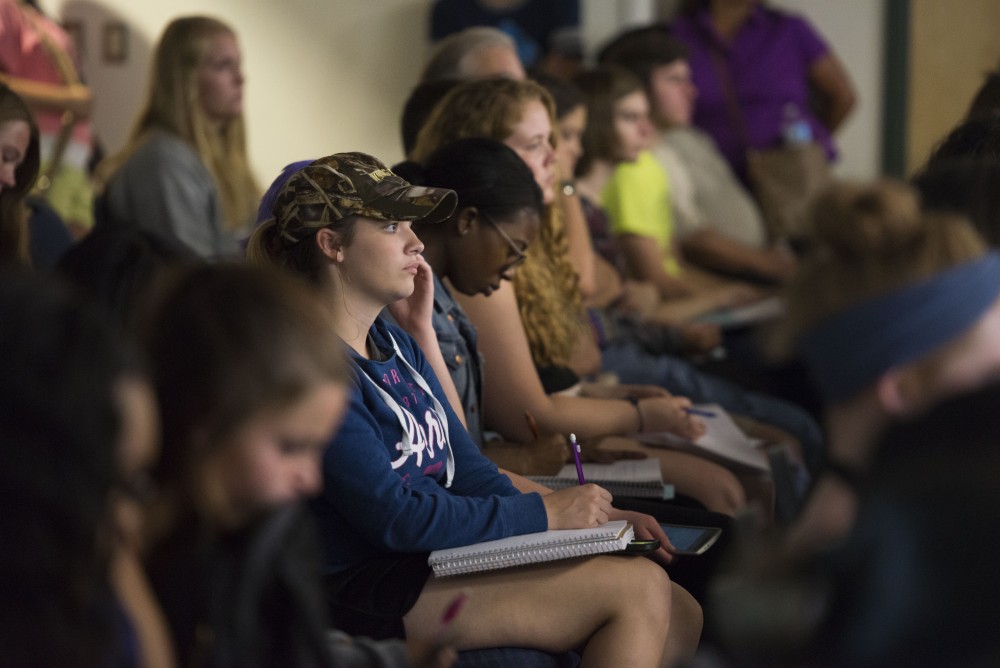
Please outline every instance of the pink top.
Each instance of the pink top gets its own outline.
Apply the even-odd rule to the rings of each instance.
[[[9,75],[43,83],[60,84],[66,83],[39,35],[35,30],[36,25],[47,34],[55,45],[68,53],[74,64],[78,64],[75,50],[69,35],[55,23],[30,7],[20,4],[15,0],[0,0],[0,71]],[[33,110],[42,135],[57,136],[59,131],[61,114],[53,111]],[[90,146],[90,122],[80,122],[74,127],[73,142]],[[24,15],[28,12],[33,13],[31,19]]]

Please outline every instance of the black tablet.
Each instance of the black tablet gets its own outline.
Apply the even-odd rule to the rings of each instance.
[[[693,526],[661,523],[661,526],[675,548],[674,554],[683,555],[695,555],[702,554],[714,544],[722,533],[722,529],[714,527]]]

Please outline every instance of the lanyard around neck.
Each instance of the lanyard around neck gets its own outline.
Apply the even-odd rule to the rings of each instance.
[[[454,455],[450,442],[450,437],[447,416],[441,403],[432,392],[426,381],[405,358],[391,333],[386,332],[398,359],[410,374],[414,381],[431,401],[433,410],[437,416],[442,427],[446,450],[446,474],[445,487],[450,487],[454,477],[455,466]],[[402,453],[408,456],[413,453],[412,440],[407,419],[395,398],[380,386],[370,377],[366,374],[362,373],[397,418],[402,429],[401,447]]]

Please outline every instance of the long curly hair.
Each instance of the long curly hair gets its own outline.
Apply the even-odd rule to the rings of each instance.
[[[518,268],[513,282],[518,300],[521,320],[530,345],[534,362],[539,366],[564,366],[568,364],[580,332],[581,301],[577,275],[568,258],[568,244],[558,207],[548,205],[538,237],[529,250],[527,260]],[[456,86],[438,104],[419,133],[410,159],[422,164],[436,149],[456,140],[469,137],[485,137],[500,141],[508,140],[522,117],[525,105],[531,101],[540,101],[548,111],[551,123],[555,127],[555,108],[550,94],[536,82],[499,78],[471,81]],[[554,133],[549,140],[556,145]]]
[[[236,35],[227,24],[208,16],[188,16],[173,20],[166,28],[156,48],[150,75],[150,85],[144,110],[140,114],[126,146],[121,152],[108,158],[98,169],[99,189],[108,183],[113,175],[142,144],[152,130],[161,129],[176,135],[188,143],[196,152],[213,177],[222,203],[224,218],[229,228],[234,230],[246,227],[254,218],[261,191],[250,167],[246,151],[245,126],[242,114],[224,124],[219,132],[215,131],[203,107],[198,87],[198,68],[212,39],[221,34]]]

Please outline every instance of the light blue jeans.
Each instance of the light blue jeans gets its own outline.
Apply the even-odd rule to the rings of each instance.
[[[632,343],[611,344],[602,351],[602,370],[616,374],[622,383],[656,385],[674,394],[688,397],[695,403],[717,403],[732,413],[746,416],[785,430],[800,440],[808,470],[814,474],[822,459],[823,437],[818,424],[806,410],[790,402],[763,394],[746,390],[731,382],[704,372],[683,358],[667,355],[651,355]]]

